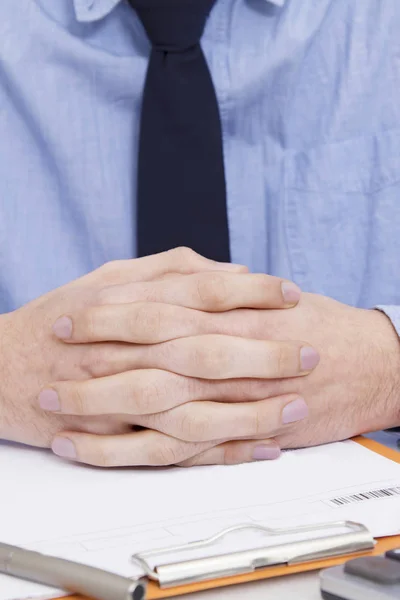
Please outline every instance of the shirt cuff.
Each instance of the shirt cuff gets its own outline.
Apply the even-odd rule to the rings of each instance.
[[[374,308],[379,310],[388,316],[392,323],[397,333],[400,338],[400,306],[392,305],[379,305]],[[400,427],[396,427],[391,429],[390,431],[400,431]]]
[[[374,308],[380,311],[387,315],[387,316],[391,321],[397,333],[400,338],[400,306],[392,305],[379,305]]]

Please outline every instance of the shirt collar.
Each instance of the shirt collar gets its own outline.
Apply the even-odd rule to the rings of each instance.
[[[76,17],[79,22],[91,22],[99,20],[103,18],[112,11],[121,0],[73,0],[75,8]],[[286,0],[263,0],[278,6],[282,7]]]

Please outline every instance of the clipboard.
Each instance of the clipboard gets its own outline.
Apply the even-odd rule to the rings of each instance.
[[[263,548],[227,554],[215,557],[173,563],[152,568],[149,562],[150,557],[173,551],[177,553],[191,548],[208,547],[224,535],[250,526],[243,524],[223,531],[213,537],[177,547],[136,554],[132,558],[139,563],[147,576],[146,593],[146,600],[157,600],[217,588],[304,572],[308,572],[338,565],[358,556],[383,554],[389,550],[400,547],[400,535],[381,538],[374,540],[366,528],[361,524],[349,522],[329,523],[329,529],[338,529],[338,534],[293,543],[270,546],[263,557],[264,562],[260,568],[257,560]],[[356,437],[353,441],[391,460],[400,464],[400,453],[365,437]],[[254,529],[263,529],[267,535],[307,532],[326,529],[327,523],[309,527],[304,526],[288,530],[275,530],[251,524]],[[86,600],[79,596],[68,596],[68,600]],[[215,571],[215,577],[209,571],[206,578],[201,579],[207,569]]]

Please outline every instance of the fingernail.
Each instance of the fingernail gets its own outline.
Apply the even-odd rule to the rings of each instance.
[[[301,291],[298,286],[291,282],[283,282],[281,285],[282,293],[285,304],[289,305],[293,305],[297,304],[300,299],[301,295]]]
[[[306,403],[303,398],[298,398],[285,406],[282,412],[282,420],[283,424],[287,424],[299,421],[304,419],[308,414],[308,407]]]
[[[59,318],[53,326],[53,332],[58,338],[63,340],[71,338],[72,334],[72,320],[68,317],[64,316]]]
[[[61,437],[57,437],[53,440],[51,448],[54,454],[61,457],[71,459],[76,459],[76,452],[75,447],[72,441],[66,438]]]
[[[310,347],[303,347],[300,351],[301,371],[310,371],[316,367],[320,361],[320,357],[318,353],[314,348]]]
[[[44,410],[49,411],[60,411],[61,408],[58,395],[56,391],[52,389],[47,389],[40,392],[38,399],[40,407]]]
[[[271,460],[275,459],[279,457],[281,452],[279,447],[263,444],[265,445],[260,445],[255,447],[253,451],[253,460]]]

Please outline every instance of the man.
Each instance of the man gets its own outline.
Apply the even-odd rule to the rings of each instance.
[[[280,448],[317,444],[400,425],[400,289],[398,279],[400,215],[400,4],[395,0],[95,0],[2,0],[0,7],[0,183],[1,371],[0,438],[49,447],[59,456],[100,466],[231,463],[278,457]]]

